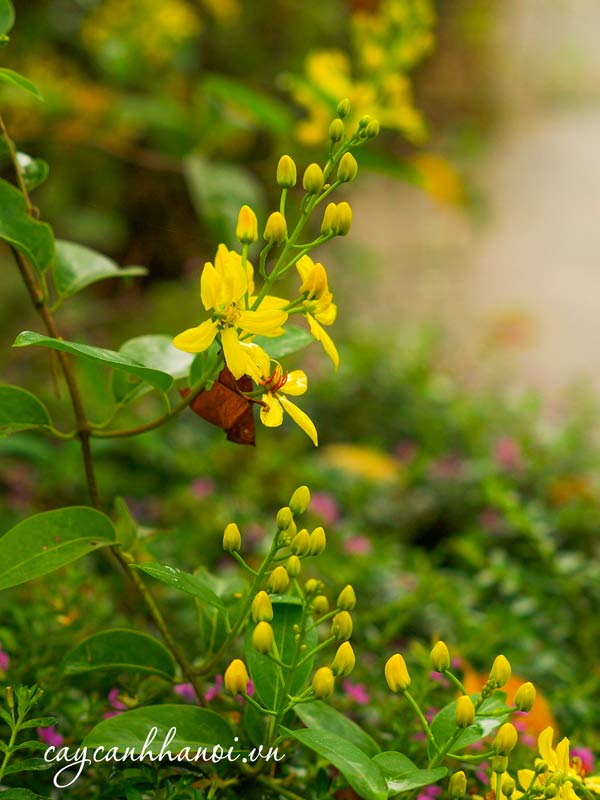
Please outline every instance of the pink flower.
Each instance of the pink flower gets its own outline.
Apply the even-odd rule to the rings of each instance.
[[[511,472],[518,469],[522,466],[522,450],[519,442],[511,437],[504,436],[497,439],[493,446],[492,454],[495,461],[500,467]]]
[[[328,525],[334,525],[340,519],[340,511],[339,506],[336,500],[331,494],[324,492],[315,492],[312,496],[310,505],[311,511],[317,515]]]
[[[409,440],[404,440],[397,445],[394,451],[395,456],[402,462],[405,464],[409,464],[416,457],[419,448],[416,443]]]
[[[366,536],[351,536],[344,540],[343,545],[345,552],[354,555],[365,555],[370,553],[372,548],[370,541]]]
[[[102,716],[106,719],[112,718],[128,708],[119,698],[119,689],[115,687],[108,692],[108,700],[110,705],[113,710],[106,713]]]
[[[38,737],[49,746],[60,747],[63,743],[64,739],[62,735],[56,730],[55,726],[50,726],[48,727],[39,727],[36,729]]]
[[[349,679],[345,679],[342,685],[343,691],[356,702],[362,705],[368,704],[370,701],[370,697],[368,694],[366,685],[362,683],[353,684]]]
[[[465,464],[457,455],[451,454],[447,454],[437,460],[432,462],[429,468],[430,477],[435,480],[456,480],[463,477],[465,470]]]
[[[442,673],[435,671],[431,671],[429,674],[429,678],[434,681],[440,684],[444,688],[448,688],[450,684],[448,680]]]
[[[591,749],[586,747],[574,747],[570,749],[571,759],[579,759],[583,771],[587,774],[593,773],[594,767],[594,757]]]
[[[183,683],[173,687],[173,691],[179,696],[187,703],[195,703],[197,698],[193,685],[190,683]]]
[[[212,495],[215,489],[214,481],[210,478],[200,477],[190,485],[190,490],[195,497],[199,500],[203,500]]]
[[[427,741],[427,738],[426,734],[422,731],[416,731],[412,736],[413,741],[419,742],[423,742]]]
[[[426,787],[421,791],[417,797],[417,800],[434,800],[442,791],[441,787],[436,785],[431,785]]]
[[[0,646],[0,672],[6,672],[10,665],[10,658],[9,654],[5,651],[1,649],[1,643]]]
[[[431,708],[426,709],[424,713],[425,718],[427,722],[431,722],[438,713],[440,709],[433,707],[429,707]]]
[[[482,762],[479,766],[479,768],[476,774],[477,779],[483,784],[487,784],[488,778],[489,762]]]
[[[206,701],[210,702],[217,697],[223,685],[223,679],[221,675],[217,675],[215,679],[215,684],[207,689],[204,696]]]

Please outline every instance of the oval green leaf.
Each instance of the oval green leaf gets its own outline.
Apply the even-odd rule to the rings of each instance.
[[[175,380],[185,377],[189,372],[195,356],[179,350],[172,345],[172,338],[165,335],[143,335],[126,341],[119,349],[120,353],[133,360],[147,367],[159,370],[168,374]],[[112,387],[114,398],[120,402],[132,395],[137,398],[148,387],[144,387],[136,380],[116,372],[113,376]]]
[[[163,704],[135,709],[102,721],[86,736],[82,744],[90,748],[102,746],[106,749],[117,748],[118,752],[124,752],[126,748],[135,748],[138,757],[153,728],[157,730],[155,739],[145,748],[157,756],[171,728],[176,728],[176,736],[166,747],[173,754],[179,753],[188,747],[192,756],[199,747],[212,748],[218,744],[225,750],[235,744],[232,730],[224,719],[216,713],[193,706],[170,704]]]
[[[290,730],[280,726],[280,730],[285,734],[294,738],[326,759],[341,772],[351,786],[363,800],[384,800],[389,796],[385,778],[379,766],[363,752],[354,745],[336,734],[327,731],[310,729]]]
[[[120,268],[116,262],[104,255],[82,245],[62,240],[56,240],[55,278],[56,288],[59,294],[63,297],[71,296],[94,283],[111,278],[122,278],[148,275],[147,269],[141,266],[131,266]]]
[[[162,392],[168,391],[172,386],[173,378],[164,372],[148,368],[130,359],[119,352],[78,343],[55,339],[32,331],[24,331],[18,335],[13,345],[15,347],[22,347],[36,345],[65,352],[89,360],[102,363],[107,366],[136,376],[147,382]]]
[[[34,515],[20,522],[0,538],[0,590],[24,583],[34,578],[42,576],[78,559],[96,549],[114,544],[115,532],[112,522],[107,516],[94,509],[86,507],[69,507]]]
[[[456,752],[484,738],[495,731],[510,715],[510,710],[505,706],[505,693],[498,693],[484,701],[478,710],[474,724],[466,728],[452,747],[452,751]],[[456,700],[444,707],[434,718],[431,724],[431,731],[438,746],[442,747],[450,740],[456,729]],[[495,716],[486,716],[486,712],[497,712],[506,708],[506,714]],[[430,757],[434,754],[430,744],[428,748]],[[471,695],[472,699],[475,703],[479,695]]]
[[[0,36],[5,36],[13,27],[15,19],[15,13],[11,0],[0,0]]]
[[[21,193],[15,187],[3,180],[0,180],[0,237],[25,255],[38,272],[45,272],[52,265],[54,258],[54,238],[52,230],[48,224],[33,219],[27,212],[25,201]]]
[[[174,588],[198,598],[201,602],[220,609],[225,609],[225,605],[210,587],[209,583],[202,572],[195,574],[187,573],[175,567],[154,563],[142,563],[134,566],[154,578]]]
[[[39,100],[43,100],[43,97],[35,85],[31,81],[20,74],[8,68],[0,68],[0,80],[15,86],[33,95]]]
[[[36,428],[50,429],[52,425],[48,411],[38,398],[30,392],[19,387],[7,385],[0,385],[0,437],[26,430]]]
[[[253,339],[253,343],[257,344],[267,351],[272,358],[278,359],[296,353],[310,344],[315,341],[309,331],[298,326],[291,325],[287,325],[282,335],[276,338],[272,338],[261,336],[257,336]]]
[[[137,631],[124,629],[111,629],[96,634],[79,643],[65,658],[62,671],[66,675],[75,675],[102,670],[114,670],[153,674],[170,681],[175,678],[175,664],[169,651],[157,640],[151,636]]]
[[[314,702],[299,704],[294,710],[299,719],[310,729],[326,730],[334,733],[352,743],[367,755],[372,757],[380,752],[380,747],[361,727],[329,705],[318,700]]]

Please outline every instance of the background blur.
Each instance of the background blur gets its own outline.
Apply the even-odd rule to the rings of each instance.
[[[105,283],[79,296],[59,313],[64,336],[115,349],[128,338],[150,332],[172,334],[201,320],[197,277],[219,241],[230,243],[238,208],[247,201],[264,214],[276,206],[275,163],[284,151],[303,165],[325,154],[327,124],[339,98],[350,97],[357,118],[366,111],[381,120],[383,133],[362,157],[358,181],[345,189],[356,219],[350,237],[329,244],[322,254],[340,310],[334,333],[343,361],[337,376],[315,348],[302,356],[315,377],[305,405],[319,427],[322,445],[315,453],[301,433],[290,429],[259,431],[257,449],[237,447],[189,412],[171,427],[123,444],[104,440],[96,445],[104,497],[125,494],[147,529],[146,552],[188,568],[218,561],[222,527],[234,517],[258,549],[266,522],[297,484],[307,482],[315,492],[314,521],[328,524],[332,575],[355,582],[368,623],[359,634],[375,655],[397,642],[443,636],[474,669],[485,669],[489,655],[502,651],[551,697],[560,723],[570,726],[580,744],[599,744],[593,723],[600,682],[599,454],[595,443],[600,364],[596,333],[600,303],[600,157],[598,3],[590,0],[357,0],[240,2],[229,0],[21,0],[7,60],[41,87],[43,105],[4,86],[0,97],[8,125],[21,150],[47,160],[51,175],[33,196],[59,237],[87,243],[125,264],[144,264],[151,275],[130,285]],[[0,441],[0,513],[3,529],[30,511],[83,499],[77,448],[24,435]],[[70,567],[71,587],[58,575],[16,594],[46,608],[38,621],[8,610],[0,640],[21,651],[24,677],[51,672],[56,654],[28,651],[31,625],[47,632],[66,624],[86,633],[86,604],[108,617],[107,599],[77,589],[86,572]],[[20,329],[40,329],[7,256],[3,251],[2,365],[6,381],[30,386],[51,399],[55,393],[47,354],[8,348]],[[95,420],[103,419],[102,391],[107,378],[82,365],[87,403]],[[193,632],[194,620],[182,607],[180,626]],[[153,415],[151,400],[139,405],[140,420]]]

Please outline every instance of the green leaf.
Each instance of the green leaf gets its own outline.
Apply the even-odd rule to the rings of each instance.
[[[31,81],[20,74],[8,68],[0,68],[0,80],[20,88],[36,97],[39,101],[44,99],[35,85]]]
[[[172,377],[164,372],[148,368],[137,363],[120,353],[110,350],[73,342],[55,339],[32,331],[24,331],[18,335],[13,345],[15,347],[21,347],[37,345],[69,353],[88,360],[102,363],[107,366],[136,376],[144,380],[162,392],[166,392],[171,388],[173,381]]]
[[[393,178],[401,180],[415,186],[421,186],[423,182],[422,176],[419,170],[413,165],[403,160],[396,156],[374,151],[373,149],[361,148],[360,153],[356,154],[359,165],[361,169],[382,173]]]
[[[382,772],[378,765],[353,744],[334,733],[326,731],[309,729],[295,730],[289,730],[280,725],[280,730],[286,735],[291,736],[326,759],[341,772],[350,785],[363,800],[385,800],[388,795],[386,783]]]
[[[157,675],[171,682],[175,675],[175,665],[171,655],[161,642],[149,635],[138,631],[123,629],[112,629],[95,634],[76,645],[64,659],[63,666],[64,675],[75,675],[102,670],[110,670],[129,671]]]
[[[256,691],[266,707],[273,710],[278,707],[283,690],[278,667],[265,655],[258,653],[252,644],[251,638],[254,626],[250,624],[247,631],[245,645],[245,652],[248,668]],[[295,625],[301,624],[302,607],[297,598],[282,596],[272,596],[273,616],[272,625],[275,641],[281,660],[285,664],[292,664],[297,648]],[[289,691],[293,694],[304,686],[312,670],[313,659],[311,658],[295,670]],[[305,641],[308,650],[313,649],[317,642],[317,632],[314,627],[306,636]]]
[[[49,717],[37,718],[30,719],[20,725],[20,730],[29,728],[46,727],[52,726],[56,724],[57,720],[55,717]]]
[[[0,590],[21,584],[49,573],[77,559],[98,548],[114,544],[115,530],[109,518],[97,510],[86,507],[68,507],[31,516],[16,525],[0,538]]]
[[[329,731],[349,741],[369,756],[373,756],[380,752],[380,747],[361,727],[329,705],[320,701],[300,704],[293,708],[300,720],[310,729],[316,729]]]
[[[293,122],[293,118],[286,105],[228,76],[216,74],[208,74],[203,83],[204,91],[207,96],[230,103],[248,115],[256,125],[277,133],[286,133],[289,129]]]
[[[195,356],[179,350],[172,345],[172,338],[165,335],[144,335],[128,340],[119,348],[119,352],[129,358],[147,367],[159,370],[168,374],[175,380],[185,377],[189,371]],[[137,398],[147,387],[142,386],[137,380],[119,373],[114,373],[112,384],[113,395],[117,401],[122,402],[132,393]]]
[[[82,245],[62,240],[56,240],[55,282],[58,293],[63,297],[71,296],[92,284],[110,278],[123,278],[148,275],[147,269],[141,266],[132,266],[120,268],[116,262],[104,255]]]
[[[25,255],[38,272],[43,273],[52,265],[54,258],[54,238],[52,230],[48,224],[33,219],[27,212],[26,203],[20,191],[4,180],[0,180],[0,237]]]
[[[0,0],[0,35],[5,36],[13,27],[15,19],[15,13],[11,0]]]
[[[40,185],[47,179],[49,172],[49,166],[47,162],[39,158],[33,158],[26,153],[18,152],[17,158],[27,189],[32,191]]]
[[[230,241],[234,239],[236,221],[241,206],[248,203],[260,217],[263,213],[264,203],[263,191],[259,183],[248,170],[240,166],[226,162],[221,162],[195,154],[184,159],[184,174],[194,206],[199,217],[210,225],[217,239],[221,241]]]
[[[137,538],[138,526],[127,505],[126,501],[122,497],[118,496],[114,500],[115,516],[115,525],[117,542],[125,549],[129,548],[133,545]]]
[[[3,794],[2,800],[45,800],[47,799],[34,793],[27,789],[21,789],[9,789],[1,794]]]
[[[268,352],[271,357],[277,359],[293,354],[304,348],[315,341],[311,334],[305,329],[298,326],[288,325],[282,335],[276,338],[271,337],[257,336],[253,339],[253,343],[257,344]]]
[[[452,751],[456,752],[484,738],[495,731],[508,717],[510,712],[505,703],[505,693],[499,693],[485,700],[479,709],[474,724],[466,728],[452,747]],[[455,732],[456,728],[456,701],[453,701],[442,709],[433,719],[430,727],[435,740],[440,747],[446,744]],[[506,708],[506,714],[498,716],[486,716],[486,713],[499,711]],[[433,747],[429,743],[428,750],[430,758],[434,755]],[[473,701],[477,701],[478,695],[471,695]]]
[[[116,747],[120,753],[127,748],[135,747],[138,755],[153,728],[157,727],[157,735],[149,746],[154,754],[158,754],[170,728],[176,728],[176,736],[168,746],[169,751],[174,754],[189,746],[192,757],[198,747],[212,747],[218,744],[226,750],[235,744],[232,730],[224,719],[216,713],[193,706],[170,704],[162,704],[132,710],[102,721],[85,738],[82,745],[92,749],[103,745],[107,750]]]
[[[375,756],[373,760],[380,768],[385,776],[390,797],[405,792],[420,788],[437,782],[446,776],[448,772],[446,766],[433,769],[420,769],[406,756],[402,753],[394,751],[386,751]]]
[[[221,609],[225,608],[223,603],[210,587],[209,582],[203,573],[195,574],[187,573],[175,567],[153,563],[142,563],[133,565],[147,574],[164,583],[197,598],[203,603]]]
[[[51,421],[48,411],[38,398],[30,392],[19,387],[7,385],[0,385],[0,437],[34,428],[41,428],[48,429],[52,427]]]
[[[42,771],[50,768],[51,764],[42,758],[29,758],[10,764],[5,770],[4,775],[7,775],[20,772],[33,771]]]

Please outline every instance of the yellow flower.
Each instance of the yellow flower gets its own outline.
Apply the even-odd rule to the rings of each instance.
[[[544,774],[537,774],[532,770],[523,769],[518,771],[518,778],[522,789],[526,791],[533,780],[536,786],[544,787],[550,780],[557,786],[559,800],[577,800],[577,796],[570,779],[584,782],[587,787],[593,790],[599,784],[599,778],[591,776],[582,780],[582,776],[571,762],[569,754],[569,740],[564,738],[553,748],[554,729],[548,726],[538,737],[538,747],[541,759],[546,762],[548,769]],[[520,793],[515,792],[515,797],[519,797]]]
[[[257,334],[272,337],[280,336],[288,316],[282,307],[286,304],[285,300],[268,296],[263,298],[257,310],[252,310],[254,285],[252,266],[248,261],[244,269],[240,255],[221,244],[218,249],[214,265],[207,261],[201,276],[201,298],[205,309],[213,311],[212,317],[196,327],[186,330],[174,338],[173,345],[184,352],[198,353],[208,349],[219,333],[226,364],[237,380],[247,373],[258,381],[259,375],[256,365],[256,351],[260,349],[255,345],[250,349],[240,338]]]
[[[330,357],[336,368],[339,366],[339,356],[333,341],[321,325],[331,326],[337,317],[337,307],[333,302],[333,295],[329,290],[325,268],[319,263],[315,264],[309,256],[304,256],[297,262],[296,267],[302,280],[300,292],[306,295],[303,306],[311,333],[315,339],[321,343],[326,353]]]

